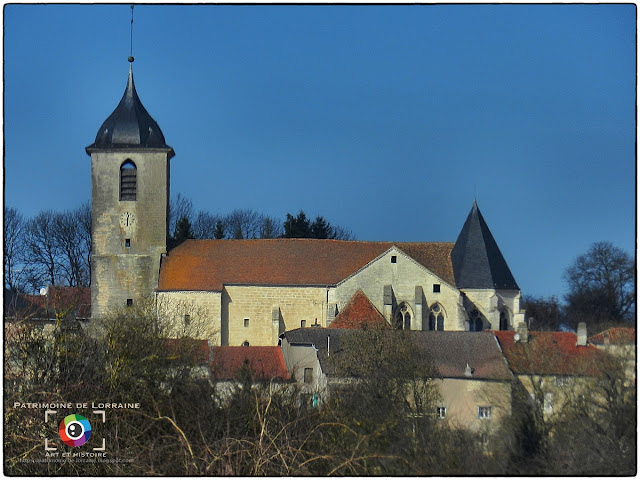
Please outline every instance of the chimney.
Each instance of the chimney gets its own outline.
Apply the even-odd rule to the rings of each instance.
[[[587,344],[587,330],[586,323],[584,322],[580,322],[578,326],[577,333],[577,346],[586,346]]]
[[[517,334],[519,337],[519,339],[516,339],[517,342],[526,343],[528,342],[528,331],[527,326],[525,322],[520,322],[518,325],[517,330]]]

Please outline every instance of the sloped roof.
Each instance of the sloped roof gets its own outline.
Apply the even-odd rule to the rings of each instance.
[[[280,347],[274,346],[222,346],[212,348],[212,360],[210,366],[212,378],[219,380],[227,380],[238,379],[243,368],[250,367],[253,380],[269,380],[273,379],[288,380],[289,376]]]
[[[132,68],[130,64],[128,79],[124,94],[115,110],[111,114],[103,123],[97,133],[94,143],[85,149],[89,155],[93,149],[116,148],[152,148],[169,149],[173,155],[173,149],[166,144],[164,137],[157,123],[149,114],[141,102],[135,88]]]
[[[433,365],[441,378],[459,378],[464,379],[510,381],[512,376],[505,359],[494,336],[489,332],[427,331],[404,331],[390,330],[382,333],[386,335],[408,335],[414,340],[417,354]],[[351,329],[313,328],[303,328],[285,332],[285,337],[290,344],[316,345],[319,362],[324,372],[331,376],[340,376],[346,374],[329,359],[341,354],[351,348],[358,348],[358,335],[362,335],[362,331]],[[471,376],[464,375],[468,364],[471,369]],[[327,353],[327,344],[330,351]]]
[[[528,342],[516,342],[514,336],[516,332],[512,331],[495,331],[494,333],[500,344],[511,369],[516,375],[593,375],[597,373],[598,363],[605,360],[604,353],[591,345],[577,346],[577,334],[570,332],[528,332]]]
[[[172,250],[162,259],[158,289],[162,291],[185,290],[221,291],[224,285],[293,285],[318,286],[335,285],[360,269],[395,245],[419,263],[445,281],[454,284],[450,256],[453,243],[409,243],[371,242],[307,239],[263,239],[259,240],[187,240]]]
[[[636,334],[635,328],[625,327],[614,327],[593,336],[589,338],[589,342],[596,345],[605,345],[605,337],[608,337],[608,343],[611,345],[633,345],[637,342],[635,338]]]
[[[54,318],[56,313],[61,313],[65,316],[71,315],[75,318],[88,319],[91,315],[91,291],[89,287],[48,286],[46,295],[34,295],[9,292],[5,291],[4,304],[4,317],[17,317],[25,319],[29,318],[33,319]]]
[[[331,324],[331,328],[361,328],[365,325],[372,328],[391,328],[382,315],[372,303],[362,290],[357,290],[341,312],[335,318]]]
[[[498,246],[475,201],[451,252],[451,259],[457,288],[502,289],[520,290]]]

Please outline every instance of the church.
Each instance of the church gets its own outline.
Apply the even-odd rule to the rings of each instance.
[[[175,153],[137,95],[131,63],[123,98],[99,128],[94,142],[85,149],[91,158],[92,204],[91,313],[95,320],[112,311],[152,300],[160,318],[169,323],[175,336],[192,336],[220,346],[277,345],[284,332],[301,328],[328,327],[354,309],[354,302],[377,313],[393,329],[456,331],[513,330],[525,317],[520,307],[521,291],[475,201],[456,241],[399,243],[308,239],[188,240],[168,250],[168,222],[170,191],[170,162]]]

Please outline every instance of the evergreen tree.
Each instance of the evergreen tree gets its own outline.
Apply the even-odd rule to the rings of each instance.
[[[214,234],[214,239],[223,239],[225,236],[225,230],[223,222],[220,219],[216,222]]]
[[[183,216],[177,221],[174,233],[174,239],[179,242],[181,242],[187,239],[193,239],[194,235],[192,230],[191,223],[187,217]]]

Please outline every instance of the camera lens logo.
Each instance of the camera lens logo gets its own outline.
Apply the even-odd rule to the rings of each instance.
[[[80,446],[85,444],[89,439],[91,435],[91,426],[88,420],[83,415],[73,414],[65,417],[61,422],[59,426],[59,435],[61,439],[66,445],[73,446]]]

